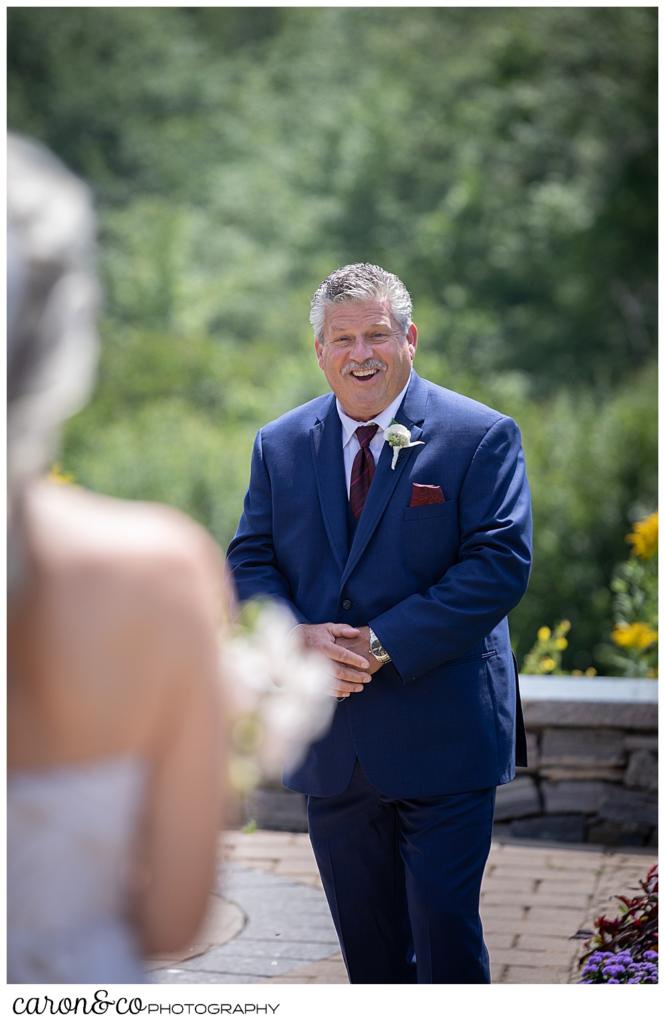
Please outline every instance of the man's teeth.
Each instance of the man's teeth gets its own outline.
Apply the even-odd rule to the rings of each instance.
[[[355,377],[363,377],[372,376],[378,371],[375,369],[370,369],[368,370],[364,370],[352,371],[352,375]]]

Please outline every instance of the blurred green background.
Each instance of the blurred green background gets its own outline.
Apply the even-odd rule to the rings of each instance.
[[[234,532],[246,488],[252,438],[259,425],[327,389],[314,358],[307,316],[310,296],[321,279],[338,265],[361,260],[379,263],[401,276],[411,291],[421,338],[417,366],[421,374],[515,416],[522,429],[533,493],[536,549],[531,589],[511,618],[515,646],[523,659],[539,627],[565,617],[572,622],[563,669],[607,668],[601,652],[613,625],[609,579],[628,553],[625,537],[632,521],[656,509],[656,365],[657,11],[645,8],[76,8],[9,9],[8,106],[10,128],[40,139],[92,185],[99,212],[102,274],[106,292],[101,370],[94,401],[68,425],[61,462],[79,483],[110,494],[169,501],[206,524],[224,547]]]

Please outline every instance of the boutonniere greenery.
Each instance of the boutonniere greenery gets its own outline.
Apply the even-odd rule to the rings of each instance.
[[[393,421],[388,427],[384,433],[384,440],[392,447],[393,451],[391,466],[392,471],[396,468],[397,461],[400,451],[404,449],[424,444],[426,442],[420,441],[411,442],[411,433],[407,427],[397,421]]]

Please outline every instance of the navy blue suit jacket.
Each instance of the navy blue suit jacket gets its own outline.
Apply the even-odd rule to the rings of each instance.
[[[341,424],[332,393],[315,399],[264,427],[256,437],[243,515],[228,554],[240,601],[264,595],[287,603],[301,623],[344,622],[371,626],[392,658],[362,691],[337,704],[330,730],[310,748],[303,762],[283,780],[290,788],[316,796],[332,796],[347,788],[357,756],[368,779],[388,797],[415,797],[469,791],[508,782],[514,777],[516,759],[524,764],[525,743],[516,672],[506,617],[526,590],[530,567],[531,531],[530,499],[519,430],[513,420],[486,406],[427,381],[413,373],[397,417],[422,444],[402,451],[392,471],[390,446],[383,447],[363,513],[349,543],[348,504],[343,463]],[[413,482],[441,486],[446,502],[409,508]]]

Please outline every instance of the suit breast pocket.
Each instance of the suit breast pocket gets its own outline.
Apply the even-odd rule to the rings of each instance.
[[[402,520],[402,540],[404,556],[407,566],[420,577],[424,577],[429,585],[438,579],[451,562],[455,561],[459,540],[456,502],[449,501],[442,504],[426,505],[404,509]]]

